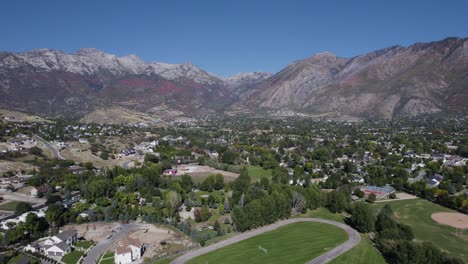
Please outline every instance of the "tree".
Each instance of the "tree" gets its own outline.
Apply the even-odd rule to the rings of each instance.
[[[15,210],[15,215],[20,215],[24,213],[28,212],[32,210],[32,207],[30,203],[24,202],[20,202],[16,205]]]
[[[359,231],[363,233],[365,233],[372,232],[375,228],[375,214],[373,208],[368,204],[361,202],[359,202],[353,207],[352,214],[350,221],[353,227]]]
[[[62,201],[62,198],[58,195],[50,195],[45,204],[48,205],[58,202]]]
[[[376,195],[373,193],[369,194],[369,195],[367,199],[368,202],[370,203],[374,203],[376,200]]]
[[[349,202],[350,204],[349,197],[348,199],[347,194],[341,191],[337,191],[335,190],[328,195],[330,195],[329,200],[329,207],[330,211],[336,213],[340,213],[347,209],[349,206]]]
[[[228,149],[222,154],[221,159],[223,163],[232,164],[234,164],[236,162],[240,155],[239,153],[233,150]]]
[[[366,195],[365,194],[362,190],[358,189],[354,191],[354,193],[357,197],[362,198]]]
[[[392,209],[390,205],[386,204],[379,213],[377,217],[376,226],[377,231],[381,231],[385,229],[389,229],[396,228],[397,226],[397,221]]]
[[[194,218],[196,219],[193,219],[197,222],[201,222],[202,221],[201,212],[199,208],[196,208],[194,211]]]
[[[173,191],[169,191],[166,196],[166,200],[168,203],[170,210],[170,217],[174,217],[173,216],[177,208],[180,206],[181,202],[181,198],[179,194]]]
[[[43,156],[43,150],[40,148],[36,146],[35,146],[31,148],[30,147],[29,152],[30,154],[41,157]]]
[[[302,212],[305,207],[306,203],[306,200],[305,200],[303,195],[296,191],[295,190],[292,194],[292,209],[293,207],[296,211],[297,212]]]
[[[46,220],[52,228],[55,228],[56,224],[61,220],[61,217],[64,211],[63,205],[55,203],[48,206],[46,213]]]
[[[153,163],[157,163],[159,162],[159,158],[156,155],[152,154],[146,154],[144,158],[144,161],[147,162]]]
[[[211,213],[209,209],[206,205],[204,205],[201,210],[200,212],[201,216],[201,219],[203,222],[208,220],[211,216]]]
[[[224,176],[221,174],[219,173],[215,175],[214,184],[213,188],[216,190],[219,190],[224,188]]]

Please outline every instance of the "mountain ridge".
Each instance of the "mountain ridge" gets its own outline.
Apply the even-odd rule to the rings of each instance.
[[[242,109],[248,112],[272,112],[285,110],[302,113],[323,114],[330,113],[365,117],[388,118],[415,116],[451,110],[467,112],[468,106],[468,38],[447,38],[443,40],[424,43],[416,43],[407,47],[397,45],[349,58],[341,58],[330,52],[323,52],[294,62],[275,74],[259,72],[241,73],[228,77],[216,76],[190,63],[174,64],[158,62],[146,62],[134,54],[119,57],[93,48],[84,48],[72,53],[49,49],[40,49],[18,53],[0,52],[0,107],[52,116],[63,115],[73,115],[82,116],[96,109],[120,106],[145,113],[161,105],[187,114],[210,113],[220,113]]]

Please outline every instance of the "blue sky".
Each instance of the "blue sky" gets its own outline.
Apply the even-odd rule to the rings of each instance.
[[[0,50],[17,52],[39,48],[50,48],[73,52],[83,47],[92,47],[119,55],[135,54],[147,61],[158,61],[172,63],[191,62],[208,71],[223,76],[245,71],[258,71],[277,72],[293,61],[324,51],[330,51],[342,57],[349,57],[397,44],[403,45],[442,39],[449,36],[468,37],[468,1],[393,0],[299,1],[190,0],[154,1],[86,1],[15,0],[2,2],[0,21]]]

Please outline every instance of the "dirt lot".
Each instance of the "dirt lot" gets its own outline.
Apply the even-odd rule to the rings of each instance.
[[[435,221],[440,224],[451,226],[457,228],[468,229],[468,215],[467,215],[460,213],[453,213],[441,212],[439,213],[435,213],[431,215],[431,218]]]
[[[64,228],[65,230],[74,229],[78,232],[78,237],[83,237],[87,240],[98,241],[100,241],[107,238],[105,237],[112,233],[112,230],[114,230],[121,225],[118,223],[88,223],[90,224],[72,225],[68,225]]]
[[[147,248],[143,258],[150,258],[156,255],[167,254],[189,247],[193,245],[190,239],[174,231],[158,227],[151,224],[141,224],[141,229],[128,235],[132,238],[138,238],[143,244],[147,245]],[[110,234],[112,234],[112,230],[116,230],[120,225],[119,223],[89,223],[91,224],[73,225],[69,225],[64,228],[65,230],[74,229],[78,231],[78,237],[83,237],[87,240],[98,241],[104,240]],[[108,252],[113,252],[117,242],[115,242],[112,246],[108,248]],[[166,245],[161,245],[160,241],[166,241]]]
[[[139,158],[136,156],[130,156],[123,159],[113,159],[109,158],[108,160],[104,160],[97,156],[92,154],[92,153],[89,149],[90,145],[87,143],[79,143],[75,141],[73,142],[67,142],[69,145],[61,150],[60,149],[60,153],[64,158],[76,161],[81,163],[88,162],[92,162],[94,166],[98,168],[119,166],[117,165],[127,160],[133,160]],[[119,146],[117,147],[124,148]]]
[[[190,239],[171,230],[161,228],[151,224],[146,225],[142,226],[146,230],[140,230],[128,235],[132,238],[137,238],[145,245],[147,245],[147,248],[144,254],[144,258],[150,258],[157,255],[166,254],[192,246],[193,244]],[[116,243],[110,247],[108,251],[113,251]],[[159,243],[164,240],[167,243],[164,246]]]
[[[234,173],[226,171],[218,170],[208,166],[192,165],[180,165],[176,167],[177,171],[176,177],[177,176],[181,176],[185,174],[189,175],[195,178],[203,179],[213,174],[217,174],[219,173],[223,175],[225,179],[225,182],[230,182],[235,180],[239,175],[239,174]]]
[[[37,167],[30,164],[19,161],[9,161],[1,160],[0,163],[0,174],[2,174],[9,171],[19,172],[24,171],[24,172],[28,172],[34,169],[37,169]]]

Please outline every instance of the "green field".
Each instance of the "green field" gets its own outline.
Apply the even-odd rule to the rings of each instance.
[[[304,222],[287,225],[274,230],[248,239],[209,253],[191,260],[187,263],[224,263],[228,264],[233,263],[304,263],[332,249],[347,240],[347,235],[345,231],[335,226],[320,223],[310,222]],[[266,254],[261,248],[267,249]]]
[[[455,229],[448,226],[438,224],[432,220],[431,215],[438,212],[457,212],[452,210],[420,198],[416,199],[397,201],[393,201],[382,203],[377,203],[373,206],[380,208],[386,204],[390,204],[398,219],[402,223],[410,226],[414,232],[416,240],[423,241],[429,241],[431,242],[442,250],[451,253],[451,255],[462,258],[466,262],[468,262],[468,241],[455,236]]]
[[[113,264],[114,262],[114,253],[112,252],[108,252],[110,253],[107,253],[101,256],[100,261],[99,263],[102,264]]]
[[[7,211],[15,211],[16,207],[20,202],[16,201],[9,201],[11,202],[7,202],[0,205],[0,210]]]
[[[195,192],[195,196],[198,201],[201,201],[202,195],[211,195],[218,199],[221,203],[224,202],[225,196],[224,194],[220,194],[225,191],[219,190],[215,190],[211,192],[206,191],[202,191],[200,190]],[[205,197],[206,200],[209,197]]]
[[[66,263],[67,264],[74,264],[78,263],[78,261],[84,254],[83,252],[79,251],[73,251],[67,254],[62,258],[62,262]]]
[[[365,263],[382,264],[386,263],[382,255],[375,249],[367,235],[361,234],[361,241],[359,245],[335,259],[330,262],[334,264],[361,263]],[[300,215],[297,217],[311,217],[327,219],[332,220],[343,223],[345,218],[342,214],[330,212],[328,209],[322,207],[315,210],[310,211],[306,214]]]
[[[361,242],[354,248],[340,256],[330,262],[332,264],[355,264],[364,263],[381,264],[385,264],[386,262],[382,255],[374,248],[368,235],[361,234]]]
[[[75,245],[75,247],[87,249],[91,247],[94,243],[95,242],[91,241],[84,240],[82,241],[78,241]]]

